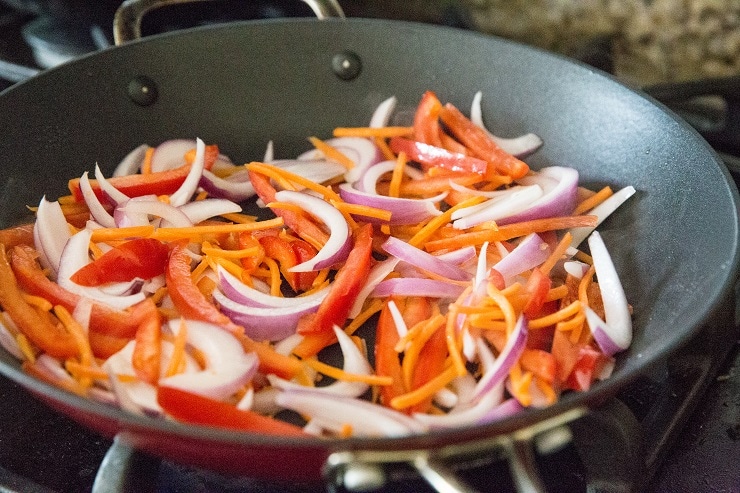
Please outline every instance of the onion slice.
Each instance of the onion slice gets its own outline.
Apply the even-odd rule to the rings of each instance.
[[[354,436],[377,436],[396,437],[425,432],[427,427],[410,417],[397,411],[364,400],[328,394],[309,388],[287,389],[276,396],[276,403],[285,408],[290,409],[310,418],[312,424],[339,435],[348,424]]]
[[[500,219],[498,224],[505,224],[541,218],[569,215],[575,208],[577,199],[579,172],[573,168],[556,166],[541,169],[536,174],[522,178],[518,181],[525,185],[538,185],[542,187],[545,194],[524,210],[515,214]]]
[[[622,285],[610,255],[599,232],[595,231],[589,237],[588,242],[592,257],[599,288],[602,296],[606,321],[602,324],[596,323],[592,330],[595,330],[594,337],[599,345],[606,354],[614,354],[616,348],[623,350],[631,345],[632,335],[632,321],[628,302]],[[590,326],[594,316],[587,318]]]
[[[92,188],[88,176],[88,172],[84,172],[80,179],[79,186],[85,202],[94,220],[104,227],[109,228],[115,227],[115,221],[113,217],[103,206]]]
[[[524,315],[520,315],[513,331],[508,337],[506,344],[492,365],[487,368],[476,386],[474,398],[477,402],[484,395],[503,382],[508,374],[511,367],[520,357],[526,346],[528,327],[527,319]]]
[[[180,187],[171,195],[169,200],[170,204],[176,207],[180,206],[188,202],[197,189],[201,179],[202,173],[205,167],[205,144],[199,137],[196,141],[196,151],[195,156],[188,174]]]
[[[513,277],[539,265],[547,259],[550,254],[550,246],[536,233],[531,233],[521,240],[517,246],[512,251],[493,266],[503,277],[506,280],[507,286]]]
[[[34,224],[34,241],[36,249],[40,254],[40,260],[43,266],[50,269],[55,278],[59,270],[62,253],[71,235],[64,214],[58,201],[48,201],[44,195],[40,202],[36,214],[36,220]]]
[[[469,272],[455,265],[445,261],[395,237],[391,236],[380,246],[389,254],[424,271],[430,272],[449,279],[459,281],[467,281],[472,277]]]
[[[275,200],[297,205],[324,223],[330,229],[330,235],[327,241],[314,257],[291,268],[290,272],[305,272],[327,268],[344,261],[352,248],[350,230],[345,218],[339,211],[330,204],[319,198],[300,192],[281,190],[275,194]]]
[[[395,295],[406,296],[416,296],[446,299],[454,299],[460,296],[464,290],[464,286],[434,279],[410,278],[391,278],[380,282],[371,293],[371,297],[386,297]]]
[[[218,326],[210,323],[192,320],[186,320],[187,343],[198,349],[205,357],[207,364],[206,368],[201,371],[191,374],[179,374],[161,379],[160,385],[173,387],[208,397],[219,400],[223,400],[231,396],[251,379],[256,372],[259,362],[255,353],[246,353],[240,342],[234,335]],[[175,334],[179,333],[181,320],[169,320],[169,329]]]
[[[343,356],[343,372],[356,375],[371,375],[373,370],[366,358],[348,335],[342,330],[334,325],[334,331],[341,349]],[[320,392],[351,397],[359,397],[370,387],[367,383],[359,381],[335,381],[328,385],[320,387],[312,387],[312,389]],[[286,380],[275,375],[267,375],[268,380],[273,386],[284,390],[292,388],[305,388],[305,386]]]
[[[484,130],[499,147],[508,153],[520,158],[525,157],[533,153],[541,147],[543,143],[542,139],[535,134],[529,133],[513,138],[502,138],[491,133],[485,126],[483,122],[481,104],[482,96],[482,92],[478,91],[474,96],[471,106],[470,119],[479,127]]]
[[[339,184],[340,195],[343,200],[349,203],[368,206],[389,211],[391,212],[390,225],[398,225],[417,224],[423,221],[441,214],[441,211],[434,205],[447,197],[447,192],[425,199],[397,198],[359,191],[347,183]],[[360,216],[369,222],[378,223],[383,222],[377,219]]]
[[[596,207],[587,213],[597,217],[597,224],[593,227],[587,227],[573,228],[569,230],[572,236],[571,247],[577,247],[583,240],[587,238],[592,231],[629,198],[637,192],[633,186],[626,186],[616,192]]]

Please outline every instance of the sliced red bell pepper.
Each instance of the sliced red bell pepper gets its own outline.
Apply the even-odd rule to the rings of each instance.
[[[15,323],[19,330],[35,345],[50,355],[59,358],[66,358],[75,356],[79,354],[78,347],[72,335],[64,329],[62,325],[54,322],[51,315],[46,312],[41,312],[27,303],[23,296],[13,271],[4,245],[0,243],[0,305]]]
[[[439,375],[444,370],[448,352],[445,327],[441,325],[426,342],[419,353],[412,379],[411,390],[415,390]],[[412,327],[417,323],[429,318],[432,313],[432,307],[428,298],[413,297],[408,299],[403,314],[408,327]],[[408,412],[428,412],[434,396],[430,396],[409,408]]]
[[[421,142],[411,140],[400,137],[392,137],[389,143],[391,149],[396,153],[404,152],[410,160],[420,163],[425,170],[434,167],[438,167],[452,171],[469,172],[473,172],[481,175],[485,175],[488,168],[488,164],[485,160],[459,153],[452,152],[446,149]]]
[[[136,238],[117,245],[92,262],[83,267],[71,276],[71,280],[84,286],[98,286],[110,282],[130,281],[136,278],[150,279],[164,272],[170,250],[167,245],[158,240],[150,238]]]
[[[389,406],[392,399],[405,393],[401,363],[395,347],[399,340],[398,332],[390,310],[388,306],[390,300],[400,304],[400,298],[394,297],[388,299],[380,312],[376,328],[375,353],[375,371],[378,376],[392,377],[392,385],[381,386],[379,390],[380,402],[384,405]]]
[[[138,378],[155,386],[158,381],[160,374],[161,344],[161,318],[158,311],[152,311],[150,316],[144,319],[138,329],[136,334],[132,358],[132,365]]]
[[[533,375],[541,379],[550,384],[554,382],[556,375],[556,370],[557,364],[555,358],[550,352],[539,349],[530,349],[528,348],[523,351],[519,361],[523,369],[527,371],[531,371]]]
[[[442,147],[440,136],[439,113],[442,107],[441,103],[434,92],[427,91],[423,94],[414,116],[413,128],[414,130],[414,140],[420,142],[438,147]]]
[[[287,209],[275,209],[275,214],[283,218],[284,224],[299,236],[314,245],[323,245],[328,241],[329,235],[310,219],[303,215]],[[251,171],[249,173],[250,180],[257,194],[262,201],[267,204],[275,201],[276,190],[271,184],[269,178],[264,175]]]
[[[315,257],[318,252],[318,250],[306,241],[300,239],[296,239],[290,242],[290,243],[295,253],[298,264],[305,262]],[[295,292],[303,292],[309,290],[312,286],[318,275],[318,272],[313,271],[295,273],[295,286],[292,286]]]
[[[528,299],[523,309],[523,313],[529,319],[536,318],[541,312],[551,286],[551,281],[550,277],[542,273],[540,269],[535,267],[532,271],[527,281],[525,289],[528,295]]]
[[[117,189],[129,197],[134,197],[146,195],[169,195],[175,192],[182,185],[190,170],[190,163],[177,168],[153,173],[119,176],[107,178],[108,182]],[[219,148],[215,145],[207,145],[205,153],[205,169],[211,169],[219,154]],[[77,202],[84,201],[79,184],[81,179],[75,178],[69,181],[68,187]],[[95,180],[89,180],[93,190],[101,201],[105,200],[103,194]]]
[[[235,334],[243,334],[243,328],[233,323],[226,315],[221,312],[206,298],[193,281],[191,274],[191,260],[186,250],[187,246],[183,243],[175,243],[172,248],[165,274],[169,294],[176,308],[183,317],[208,322],[220,326]]]
[[[30,246],[34,245],[33,231],[34,227],[34,223],[28,223],[0,230],[0,243],[4,244],[7,250],[17,245],[25,244]]]
[[[578,348],[577,359],[573,368],[565,382],[565,388],[581,391],[587,391],[606,363],[611,358],[589,345],[581,343],[577,345]]]
[[[238,247],[241,249],[247,249],[256,248],[260,252],[256,255],[241,258],[240,262],[243,268],[249,273],[250,273],[260,265],[265,256],[265,252],[258,239],[254,236],[252,232],[243,232],[238,234]]]
[[[491,139],[485,131],[476,125],[449,102],[439,111],[439,117],[449,131],[476,156],[487,161],[493,165],[493,169],[489,169],[489,173],[493,171],[509,176],[514,179],[522,178],[530,170],[527,164],[503,150]]]
[[[230,404],[179,389],[160,385],[157,392],[157,401],[166,413],[177,420],[186,423],[273,435],[290,436],[309,436],[300,427],[249,411],[242,411]]]
[[[10,260],[13,271],[20,285],[26,292],[46,299],[54,305],[63,305],[68,311],[73,311],[80,299],[79,295],[70,292],[48,278],[36,260],[38,254],[30,247],[24,245],[15,247],[12,251]],[[146,299],[126,310],[116,310],[102,304],[97,303],[93,304],[90,322],[90,329],[110,336],[128,338],[133,337],[141,321],[152,311],[157,311],[156,307],[150,299]]]
[[[296,253],[288,241],[276,235],[270,236],[266,236],[259,237],[259,244],[263,247],[266,256],[275,260],[278,264],[282,275],[295,292],[296,283],[296,273],[290,271],[291,268],[298,264]]]
[[[110,335],[91,329],[88,333],[88,339],[93,353],[97,358],[106,359],[108,358],[122,349],[129,343],[131,339],[126,337],[121,337]]]
[[[302,334],[323,333],[332,333],[334,325],[342,326],[346,321],[350,310],[370,271],[372,256],[373,228],[371,224],[365,224],[356,232],[355,243],[345,262],[337,272],[326,297],[319,306],[317,312],[302,317],[298,326],[298,332]]]

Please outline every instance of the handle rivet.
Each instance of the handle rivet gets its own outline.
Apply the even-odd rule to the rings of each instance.
[[[148,77],[140,75],[130,81],[127,87],[128,96],[133,102],[141,106],[149,106],[156,102],[158,98],[158,89],[156,83]]]
[[[340,79],[349,81],[356,78],[360,73],[362,69],[362,63],[360,57],[355,53],[348,51],[336,54],[332,59],[332,70]]]

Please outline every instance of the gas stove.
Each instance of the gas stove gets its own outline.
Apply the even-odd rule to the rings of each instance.
[[[731,458],[740,457],[740,313],[740,293],[727,299],[693,341],[645,374],[601,407],[571,424],[572,437],[550,450],[538,452],[537,463],[548,492],[681,492],[740,491],[740,472]],[[179,492],[306,492],[343,489],[329,484],[276,484],[250,478],[230,477],[169,462],[130,449],[118,441],[104,438],[51,410],[12,382],[0,376],[0,492]],[[68,59],[108,46],[111,38],[108,30],[92,23],[73,23],[0,5],[0,90]],[[737,81],[703,81],[675,87],[655,87],[649,92],[688,119],[721,154],[740,183],[740,147],[737,143],[740,114],[735,97]],[[474,491],[512,491],[515,487],[507,464],[495,456],[484,456],[450,466]],[[214,23],[228,15],[243,18],[312,15],[297,1],[254,2],[236,14],[215,8],[205,15]],[[405,466],[389,466],[385,472],[388,483],[377,491],[424,492],[433,490],[426,482]],[[186,9],[174,21],[172,16],[150,19],[147,29],[158,31],[199,24]],[[465,27],[462,19],[452,13],[421,20]],[[342,2],[349,15],[362,16],[365,2]],[[368,16],[381,16],[383,12],[376,9]]]

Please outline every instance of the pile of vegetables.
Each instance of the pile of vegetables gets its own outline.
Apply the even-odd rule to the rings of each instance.
[[[34,223],[0,231],[0,342],[30,374],[69,391],[137,413],[193,423],[267,433],[328,436],[397,436],[494,421],[532,406],[550,406],[565,391],[583,391],[610,374],[616,353],[629,347],[632,332],[630,307],[607,249],[595,227],[635,192],[633,188],[585,190],[575,169],[555,165],[534,172],[523,160],[543,144],[534,133],[504,140],[484,128],[477,93],[468,116],[430,91],[422,96],[410,126],[389,126],[397,100],[390,98],[378,106],[367,127],[337,127],[330,139],[309,138],[314,148],[293,159],[276,159],[271,142],[262,160],[236,165],[214,145],[197,140],[178,139],[134,149],[107,178],[99,168],[69,181],[70,195],[39,202]],[[252,199],[263,209],[258,217],[244,213],[242,206]],[[342,356],[338,363],[324,357],[338,347]],[[588,253],[578,248],[587,239]]]

